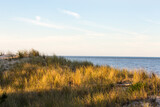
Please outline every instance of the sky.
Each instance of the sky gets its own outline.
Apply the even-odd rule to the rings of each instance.
[[[5,0],[1,0],[0,5],[0,51],[5,52],[12,51],[10,52],[15,52],[18,50],[28,50],[33,48],[45,54],[51,55],[52,54],[70,56],[133,56],[156,57],[160,57],[160,0]]]

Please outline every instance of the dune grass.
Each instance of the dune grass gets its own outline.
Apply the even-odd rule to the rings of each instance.
[[[160,79],[157,75],[153,74],[149,74],[142,70],[133,71],[129,71],[125,69],[122,70],[113,68],[108,66],[95,66],[89,62],[83,62],[71,61],[64,58],[55,56],[49,57],[37,55],[38,56],[32,56],[29,60],[19,63],[15,64],[12,68],[6,71],[0,73],[0,106],[3,107],[64,107],[93,107],[91,106],[100,107],[112,107],[116,106],[118,107],[131,102],[138,99],[144,99],[151,95],[158,95],[160,87]],[[133,84],[127,88],[121,87],[117,87],[117,83],[123,83],[127,80]]]

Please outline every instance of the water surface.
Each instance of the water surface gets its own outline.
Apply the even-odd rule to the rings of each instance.
[[[95,56],[97,57],[91,56],[66,56],[64,57],[71,60],[84,61],[89,61],[96,65],[107,65],[118,68],[123,69],[123,68],[132,69],[144,69],[148,71],[149,72],[154,72],[158,74],[160,74],[160,57],[103,57],[97,56],[99,57]]]

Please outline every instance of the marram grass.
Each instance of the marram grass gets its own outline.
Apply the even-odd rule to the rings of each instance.
[[[61,58],[55,56],[51,57],[43,57],[39,56],[37,57],[32,57],[28,60],[18,64],[16,64],[10,69],[6,71],[0,73],[0,106],[3,107],[112,107],[116,106],[118,107],[135,100],[140,99],[144,99],[151,95],[158,95],[160,86],[160,80],[158,76],[154,74],[148,74],[147,72],[139,70],[137,71],[133,71],[121,70],[117,69],[107,66],[95,66],[88,62],[74,62]],[[124,82],[127,81],[133,83],[129,88],[119,87],[115,84]]]

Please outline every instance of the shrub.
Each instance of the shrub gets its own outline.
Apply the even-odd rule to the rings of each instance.
[[[18,53],[17,53],[19,57],[20,58],[31,57],[40,56],[40,54],[37,50],[33,49],[29,51],[26,50],[18,51]]]
[[[28,51],[24,50],[22,51],[18,51],[18,53],[17,53],[19,57],[20,58],[24,58],[29,56],[28,53]]]
[[[40,55],[39,51],[38,51],[34,49],[33,49],[29,51],[29,56],[31,57],[35,56],[33,57],[37,56],[41,56]]]
[[[140,91],[142,87],[143,88],[144,87],[144,83],[140,82],[137,83],[132,85],[131,85],[128,90],[130,92],[136,91]]]
[[[0,52],[0,56],[3,56],[5,54],[2,52]]]

